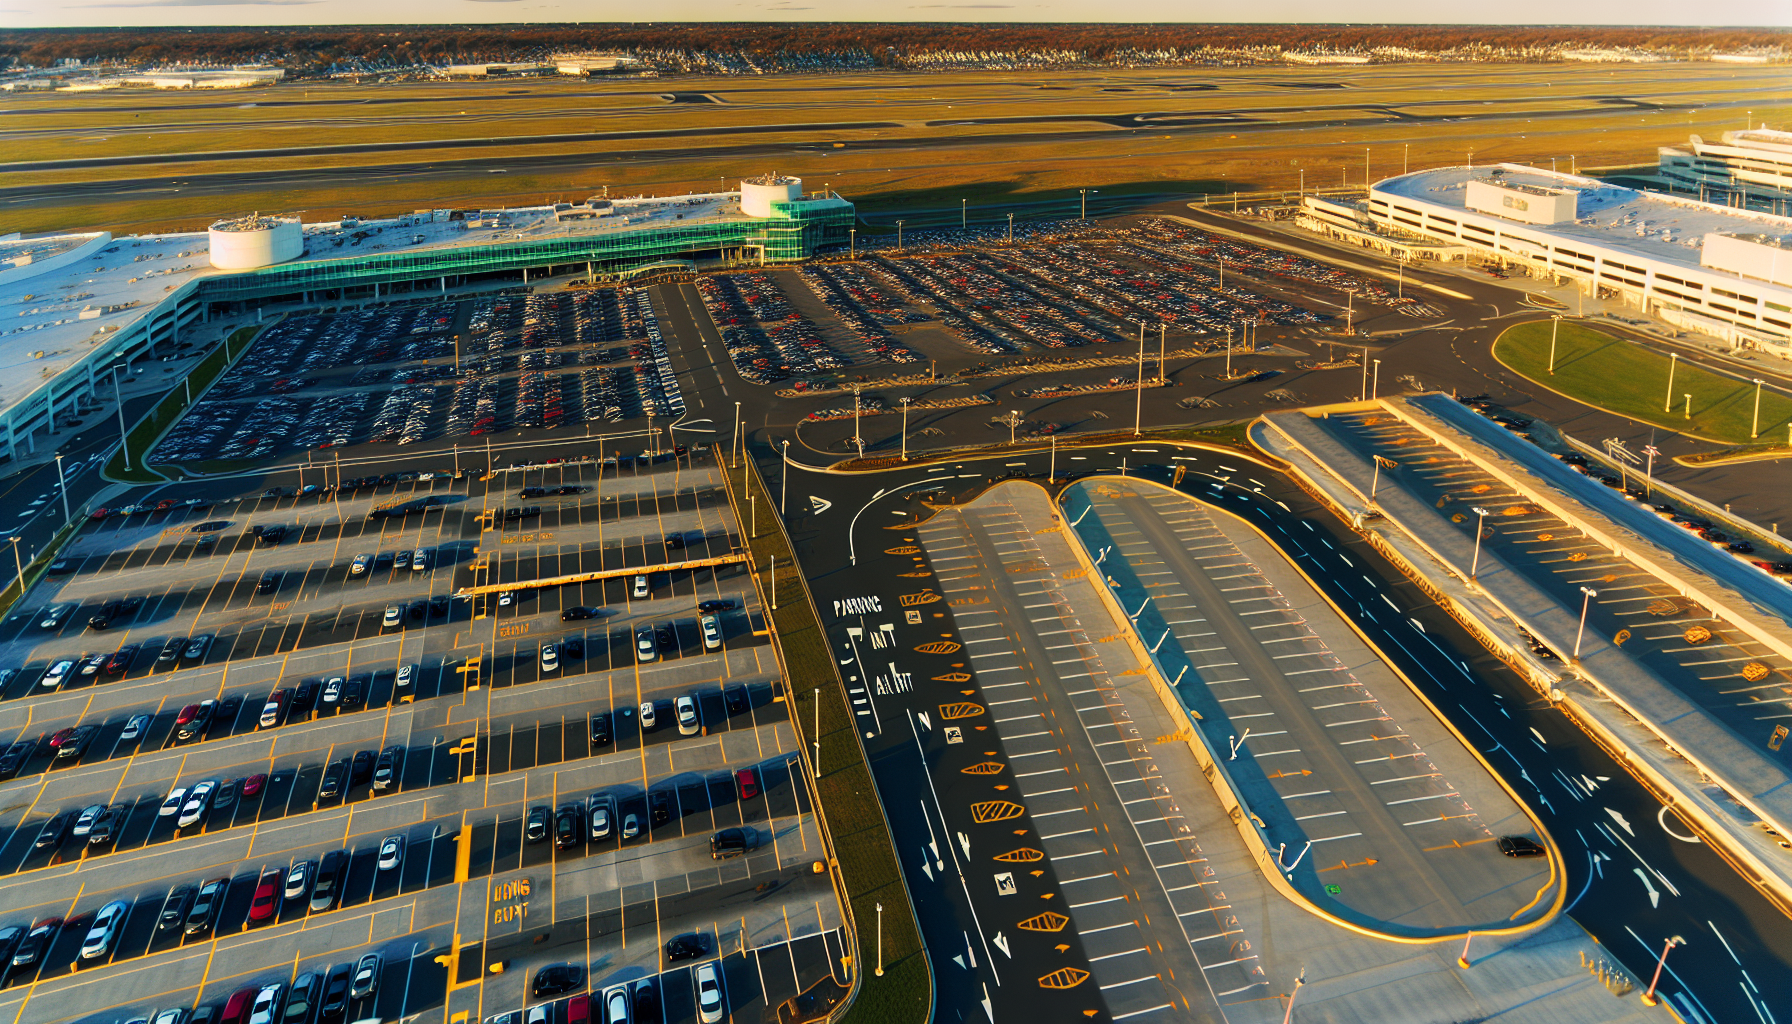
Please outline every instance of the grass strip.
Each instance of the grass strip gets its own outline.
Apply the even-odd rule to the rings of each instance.
[[[1760,395],[1758,438],[1751,438],[1755,420],[1756,386],[1750,381],[1710,371],[1569,320],[1561,320],[1555,340],[1554,373],[1550,372],[1552,321],[1545,320],[1516,325],[1503,332],[1495,342],[1494,355],[1502,364],[1546,388],[1596,408],[1703,440],[1741,446],[1762,438],[1771,441],[1786,433],[1792,423],[1792,397],[1763,389]]]
[[[25,591],[39,579],[56,559],[66,542],[73,537],[82,521],[82,517],[78,515],[57,532],[15,579],[0,592],[0,616],[5,616],[20,599]]]
[[[755,513],[741,506],[749,500],[766,508],[767,525],[747,539],[763,593],[778,597],[773,641],[780,648],[786,673],[790,715],[809,757],[819,737],[818,809],[838,863],[857,937],[859,989],[836,1019],[847,1024],[922,1024],[932,1005],[931,978],[887,823],[830,648],[788,538],[777,519],[775,499],[753,465],[743,493],[741,470],[725,472],[736,513],[743,527],[751,529]],[[881,903],[882,977],[874,975],[879,939],[877,905]]]
[[[205,390],[222,375],[234,359],[246,352],[260,325],[242,327],[231,334],[224,343],[207,355],[185,378],[187,386],[173,388],[143,417],[127,433],[126,449],[115,455],[104,470],[104,476],[111,480],[127,483],[163,483],[169,478],[147,467],[147,457],[156,442],[190,407],[186,396],[192,393],[195,402],[202,397]],[[138,452],[138,460],[127,469],[124,456],[131,451]]]

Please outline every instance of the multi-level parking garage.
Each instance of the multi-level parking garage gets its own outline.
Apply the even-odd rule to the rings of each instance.
[[[298,490],[221,479],[88,522],[0,627],[5,810],[0,813],[0,944],[11,944],[1,1010],[29,1020],[124,1020],[175,1007],[229,1010],[240,1001],[320,999],[336,1019],[397,1018],[448,1005],[484,1017],[545,1003],[552,1021],[584,1012],[583,1000],[621,990],[646,1020],[697,1020],[698,972],[715,972],[728,1010],[758,1014],[840,971],[839,913],[810,796],[759,596],[737,550],[739,532],[719,469],[706,455],[678,450],[463,471],[426,468]],[[578,966],[575,979],[539,986],[538,971],[556,962]]]

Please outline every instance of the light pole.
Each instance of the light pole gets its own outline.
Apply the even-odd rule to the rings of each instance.
[[[1375,400],[1378,395],[1378,389],[1379,367],[1381,360],[1373,359],[1374,367],[1371,382],[1370,400]]]
[[[1690,419],[1690,413],[1691,397],[1690,393],[1683,393],[1684,403],[1684,418],[1689,421]]]
[[[1081,208],[1080,219],[1086,220],[1086,216],[1087,194],[1094,192],[1098,194],[1099,190],[1089,189],[1079,189],[1079,193],[1081,197]]]
[[[1138,375],[1135,387],[1135,436],[1142,436],[1142,398],[1144,343],[1144,323],[1140,321],[1139,326]]]
[[[1471,565],[1470,582],[1476,581],[1478,574],[1478,560],[1484,529],[1484,521],[1490,510],[1480,507],[1472,507],[1471,511],[1475,513],[1477,517],[1475,529],[1475,540],[1474,553]]]
[[[1759,410],[1761,395],[1761,389],[1765,382],[1761,379],[1752,379],[1757,388],[1754,397],[1753,416],[1751,430],[1751,439],[1758,438]]]
[[[1557,347],[1557,336],[1561,314],[1551,315],[1552,327],[1550,350],[1548,364],[1548,373],[1554,376],[1554,363]]]
[[[1404,175],[1408,173],[1410,150],[1410,143],[1406,143],[1403,152],[1403,161],[1402,174]]]
[[[961,197],[961,230],[967,227],[968,210],[967,208],[968,200]]]
[[[1359,401],[1366,401],[1368,396],[1369,350],[1365,345],[1361,361],[1362,381],[1359,390]]]
[[[881,921],[882,905],[878,901],[875,905],[877,928],[877,964],[874,974],[880,978],[884,973],[882,961]]]
[[[1160,323],[1160,346],[1158,370],[1158,380],[1160,383],[1165,381],[1165,353],[1166,345],[1167,325]]]
[[[895,222],[898,228],[898,248],[900,251],[903,247],[902,240],[902,231],[905,221],[898,218]]]
[[[1056,435],[1055,433],[1050,436],[1050,455],[1048,465],[1048,482],[1055,480],[1055,464],[1056,442]]]
[[[14,535],[10,539],[15,560],[16,584],[19,588],[21,599],[23,594],[23,578],[22,561],[19,552],[20,536]]]
[[[1658,1002],[1655,991],[1665,964],[1665,959],[1673,947],[1686,943],[1683,937],[1676,935],[1670,937],[1666,940],[1650,985],[1641,998],[1642,1002],[1648,1006],[1655,1006]]]
[[[1583,594],[1583,603],[1572,660],[1577,664],[1579,660],[1587,615],[1591,599],[1599,593],[1594,589],[1582,586],[1579,591]]]
[[[1233,326],[1229,324],[1227,331],[1227,339],[1224,376],[1230,381],[1231,375],[1230,365],[1233,348]]]
[[[783,458],[783,469],[781,482],[780,505],[780,515],[785,514],[787,506],[787,497],[789,473],[790,469],[788,458],[789,441],[786,439],[781,442]]]
[[[1677,366],[1677,352],[1670,352],[1670,370],[1667,387],[1667,395],[1664,405],[1664,412],[1671,411],[1675,370]]]
[[[913,400],[909,396],[898,399],[902,409],[901,441],[901,461],[906,462],[906,432],[909,408]]]
[[[1021,418],[1019,410],[1011,410],[1008,419],[1007,424],[1010,428],[1010,443],[1012,447],[1016,442],[1016,430]]]
[[[1304,967],[1299,975],[1295,980],[1293,990],[1289,997],[1288,1005],[1286,1010],[1283,1024],[1290,1024],[1294,1003],[1300,989],[1304,983]]]
[[[856,227],[854,228],[849,228],[849,259],[856,261]]]
[[[71,518],[68,500],[66,480],[64,475],[63,464],[64,455],[58,452],[55,457],[58,474],[59,489],[62,507],[64,514],[64,527],[68,524]]]
[[[124,412],[118,377],[119,365],[114,365],[113,370],[113,380],[119,425],[122,452],[125,471],[131,470],[130,457],[128,447],[128,437],[126,433]],[[228,336],[226,340],[227,360],[228,366]]]
[[[856,384],[853,389],[854,399],[854,430],[853,441],[861,459],[863,458],[863,442],[860,427],[861,405],[861,389]]]
[[[1011,212],[1007,214],[1008,224],[1007,242],[1012,245],[1013,239],[1013,224],[1014,214]]]

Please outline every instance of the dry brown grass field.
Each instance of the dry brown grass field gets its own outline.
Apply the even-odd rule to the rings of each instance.
[[[1743,126],[1744,118],[1784,125],[1792,100],[1783,68],[1691,63],[1627,66],[1485,64],[798,76],[589,80],[527,79],[382,85],[306,84],[230,92],[31,94],[0,98],[0,135],[13,162],[0,166],[0,231],[99,228],[128,231],[199,227],[218,215],[288,208],[318,219],[350,211],[370,216],[428,206],[515,203],[582,197],[606,186],[616,193],[678,193],[717,187],[724,179],[773,169],[829,185],[859,203],[869,222],[956,223],[962,199],[975,219],[1073,212],[1078,188],[1100,189],[1092,213],[1178,196],[1290,187],[1361,183],[1370,178],[1440,163],[1513,161],[1585,167],[1653,164],[1656,147]],[[540,136],[616,133],[662,133],[648,137],[545,140]],[[100,163],[32,170],[35,163],[68,159]],[[343,145],[383,148],[356,152],[291,152]],[[672,102],[671,94],[705,94],[720,102]]]

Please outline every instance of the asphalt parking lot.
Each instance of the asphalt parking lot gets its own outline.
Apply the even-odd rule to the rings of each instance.
[[[469,999],[480,1019],[544,1000],[578,993],[534,993],[524,979],[555,959],[583,961],[587,987],[639,986],[666,968],[664,1020],[696,1020],[691,961],[665,962],[664,942],[684,933],[708,935],[696,964],[718,959],[730,1010],[752,1018],[839,970],[841,918],[827,874],[813,873],[823,849],[758,594],[733,551],[738,530],[716,467],[703,453],[498,467],[492,474],[410,471],[356,484],[311,476],[316,488],[184,486],[194,502],[115,511],[86,523],[53,569],[0,625],[0,797],[0,939],[36,950],[7,971],[0,999],[24,1019],[114,1021],[174,1006],[224,1005],[239,989],[327,984],[370,952],[380,954],[378,990],[347,1002],[340,1018],[443,1016]],[[91,925],[115,905],[116,935],[82,956]],[[532,893],[502,914],[485,908],[522,877]],[[37,940],[3,932],[51,923]]]

